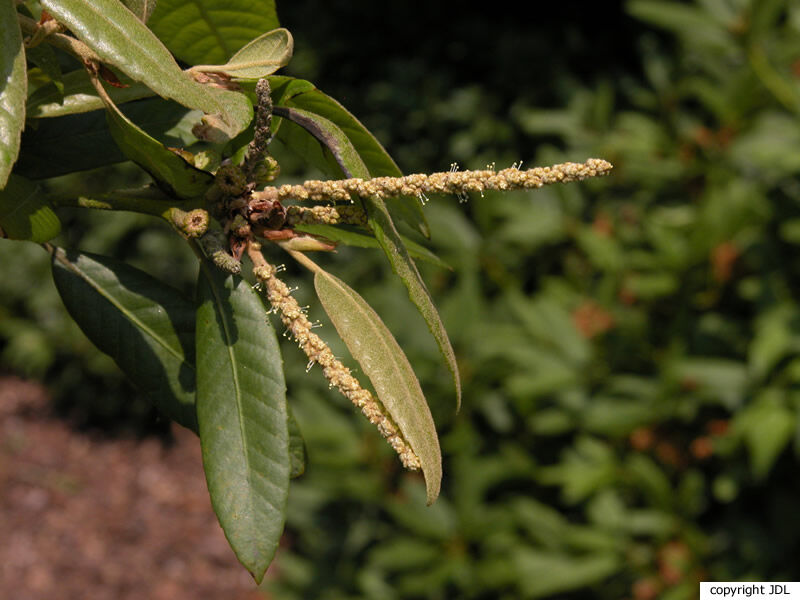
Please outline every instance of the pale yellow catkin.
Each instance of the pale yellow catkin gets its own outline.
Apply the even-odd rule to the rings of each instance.
[[[513,167],[497,171],[490,169],[474,171],[452,171],[430,174],[417,174],[400,177],[380,177],[366,180],[355,178],[336,180],[309,180],[300,185],[285,185],[260,192],[282,202],[292,201],[348,202],[352,195],[384,199],[401,196],[423,197],[432,194],[461,194],[491,190],[505,191],[536,188],[550,184],[571,182],[608,174],[613,167],[608,161],[593,158],[581,163],[566,163],[523,170]]]
[[[524,170],[514,167],[498,171],[491,169],[476,171],[454,171],[398,177],[382,177],[366,180],[356,178],[324,181],[311,180],[299,185],[287,185],[267,188],[252,195],[264,200],[285,202],[290,201],[350,202],[353,195],[383,199],[402,196],[413,196],[423,198],[430,194],[454,194],[462,197],[465,193],[493,190],[505,191],[536,188],[555,183],[563,183],[606,175],[614,167],[603,159],[589,159],[583,163],[566,163]],[[311,331],[311,324],[285,284],[275,276],[275,268],[265,263],[261,257],[253,271],[258,280],[266,287],[268,300],[280,315],[282,321],[309,359],[310,364],[319,363],[327,380],[360,409],[370,422],[374,424],[395,450],[406,468],[420,469],[420,460],[384,409],[332,353],[326,343]],[[336,206],[305,207],[293,205],[286,208],[286,223],[290,226],[302,224],[331,224],[346,223],[364,225],[367,218],[360,207],[345,204]]]
[[[386,413],[384,407],[377,402],[369,391],[363,388],[347,367],[338,360],[324,341],[311,331],[312,325],[284,282],[275,277],[275,268],[267,264],[253,268],[254,275],[265,286],[268,299],[295,340],[308,358],[311,364],[318,363],[322,368],[324,377],[355,405],[360,409],[370,422],[376,426],[381,434],[389,443],[397,453],[402,463],[407,469],[416,470],[421,467],[420,460],[398,429],[396,425]]]

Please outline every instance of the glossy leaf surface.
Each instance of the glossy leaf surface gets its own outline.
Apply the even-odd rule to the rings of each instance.
[[[19,153],[21,132],[25,121],[25,101],[27,90],[27,83],[25,53],[16,14],[15,3],[11,0],[0,0],[0,188],[4,187]]]
[[[134,80],[142,82],[159,95],[176,101],[188,107],[198,109],[207,113],[222,115],[228,133],[231,137],[244,129],[252,118],[252,107],[244,95],[234,92],[203,86],[182,71],[169,52],[155,35],[132,13],[119,0],[44,0],[42,4],[54,18],[65,25],[82,41],[107,62],[117,67]]]
[[[195,306],[176,290],[144,272],[109,257],[57,249],[53,257],[53,278],[67,310],[88,338],[101,350],[112,357],[120,368],[137,387],[142,390],[167,417],[197,432],[195,409],[194,327]]]
[[[394,337],[374,310],[352,289],[336,277],[320,269],[315,272],[314,282],[316,291],[325,310],[345,344],[371,381],[380,401],[389,413],[412,448],[419,457],[426,483],[428,504],[432,503],[439,494],[441,482],[441,455],[435,425],[418,380],[408,360]]]
[[[262,302],[246,281],[223,273],[204,260],[201,264],[198,288],[199,302],[196,325],[197,387],[197,411],[204,467],[212,504],[227,538],[240,562],[250,571],[256,581],[260,582],[277,548],[284,524],[290,472],[289,440],[283,366],[275,333],[267,318]]]
[[[22,240],[27,240],[40,243],[50,240],[58,234],[61,227],[59,219],[43,196],[41,188],[36,184],[20,176],[12,174],[9,178],[5,188],[0,189],[0,228],[9,239]]]
[[[189,2],[182,0],[159,0],[158,5],[148,24],[153,31],[179,59],[189,64],[222,64],[249,42],[264,33],[279,27],[274,0],[193,0]]]

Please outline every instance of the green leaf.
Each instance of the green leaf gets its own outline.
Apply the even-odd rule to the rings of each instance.
[[[333,122],[314,113],[302,109],[282,107],[274,107],[274,114],[290,122],[278,128],[278,137],[289,147],[314,166],[328,173],[343,173],[348,177],[369,178],[369,171],[350,141],[341,129]]]
[[[339,103],[316,88],[309,82],[288,77],[270,77],[270,84],[276,92],[276,104],[298,108],[320,116],[337,125],[349,140],[367,168],[369,174],[363,175],[354,173],[350,176],[367,178],[385,176],[402,176],[402,173],[390,156],[370,131]],[[420,199],[411,197],[404,197],[388,200],[389,208],[413,228],[430,238],[429,228],[424,215]],[[333,176],[340,177],[339,173],[334,171]]]
[[[768,474],[775,462],[791,440],[796,428],[797,419],[793,411],[786,407],[782,398],[783,394],[781,390],[767,388],[763,390],[754,403],[736,415],[733,426],[733,430],[741,433],[750,454],[751,467],[754,475],[758,480],[763,480]]]
[[[0,190],[5,186],[20,149],[20,139],[25,120],[25,100],[27,92],[26,60],[22,37],[17,20],[15,4],[12,0],[0,0]]]
[[[29,127],[23,135],[21,153],[14,171],[31,179],[41,179],[112,164],[126,160],[125,156],[114,141],[104,111],[93,111],[88,113],[69,115],[56,119],[44,119],[37,122],[37,127]],[[167,145],[177,147],[185,146],[194,138],[186,135],[184,130],[196,113],[175,103],[158,98],[152,98],[130,103],[123,107],[124,114],[154,138]]]
[[[354,247],[380,249],[380,245],[374,237],[348,229],[331,225],[297,225],[293,229],[324,237],[334,242]],[[444,269],[453,270],[450,266],[430,250],[406,237],[401,235],[401,239],[413,258],[424,260]]]
[[[252,119],[252,106],[247,98],[242,94],[201,85],[181,70],[170,53],[150,30],[118,0],[43,0],[42,4],[54,18],[68,27],[74,35],[86,44],[104,60],[116,66],[133,79],[141,82],[161,96],[172,99],[188,107],[198,109],[210,114],[221,115],[226,135],[232,137],[244,129]]]
[[[122,0],[125,5],[138,19],[144,23],[146,23],[152,14],[157,4],[156,0]]]
[[[749,344],[748,355],[749,370],[757,381],[762,380],[770,374],[785,356],[796,353],[797,349],[800,330],[800,316],[794,304],[790,302],[786,302],[773,306],[763,308],[755,320],[754,333]]]
[[[699,392],[709,396],[732,410],[739,408],[748,392],[750,384],[750,379],[747,366],[742,362],[723,358],[713,358],[690,356],[684,356],[670,369],[674,371],[674,384],[680,385],[687,382]]]
[[[4,189],[0,189],[0,229],[4,234],[0,233],[0,237],[6,237],[17,240],[27,240],[39,243],[47,241],[59,233],[61,226],[59,219],[45,199],[38,185],[20,176],[12,174],[9,178],[7,184]]]
[[[591,347],[587,340],[578,332],[569,313],[562,304],[546,294],[541,294],[534,298],[529,298],[518,291],[514,290],[508,292],[505,297],[511,312],[518,320],[523,329],[535,339],[551,356],[561,358],[568,364],[582,370],[591,358]]]
[[[227,538],[240,562],[250,571],[256,581],[260,582],[276,550],[284,526],[290,471],[289,437],[282,361],[275,333],[267,318],[263,304],[247,282],[238,277],[224,274],[207,261],[202,261],[199,279],[199,302],[196,330],[197,358],[197,412],[204,467],[212,504]]]
[[[50,79],[50,87],[63,94],[63,75],[60,64],[53,47],[47,44],[41,44],[32,48],[27,48],[25,52],[27,60],[35,65]]]
[[[48,196],[56,206],[63,205],[74,206],[77,202],[81,207],[102,210],[131,211],[157,216],[168,219],[173,208],[177,208],[176,203],[188,208],[184,203],[176,202],[175,199],[153,184],[146,185],[134,188],[122,188],[104,192],[83,194],[75,190],[65,190],[65,192],[53,192]],[[197,203],[193,200],[192,205]]]
[[[150,28],[179,59],[189,64],[220,64],[226,62],[234,53],[256,37],[279,26],[274,0],[193,0],[189,2],[182,0],[160,0],[149,22]]]
[[[314,283],[319,299],[343,341],[369,378],[380,400],[420,460],[426,483],[428,504],[432,503],[439,494],[441,479],[441,455],[435,425],[418,380],[407,358],[391,333],[377,314],[356,292],[336,277],[318,268],[315,272]]]
[[[731,35],[722,24],[710,18],[708,14],[698,6],[692,6],[665,0],[633,0],[627,4],[627,12],[634,17],[683,37],[691,37],[695,43],[710,44],[725,46],[731,43],[730,39]]]
[[[378,198],[362,198],[369,218],[368,222],[388,259],[394,272],[400,277],[407,289],[411,300],[417,307],[427,324],[438,345],[452,376],[456,393],[456,410],[460,410],[461,400],[461,386],[457,362],[448,336],[437,310],[417,269],[395,227],[384,203]]]
[[[89,80],[85,68],[65,74],[62,79],[63,90],[59,91],[54,85],[50,84],[38,88],[28,99],[26,108],[27,118],[48,118],[87,112],[104,108],[103,103]],[[119,80],[128,87],[120,88],[112,87],[108,91],[110,97],[117,105],[134,100],[154,95],[153,91],[143,84],[136,82],[123,75]]]
[[[306,80],[285,76],[272,76],[268,78],[270,85],[272,99],[275,105],[286,105],[291,98],[302,93],[316,90],[314,84]],[[273,128],[277,129],[277,125]]]
[[[525,598],[536,598],[547,597],[592,585],[596,585],[618,572],[622,566],[619,558],[613,554],[605,553],[596,553],[585,555],[570,555],[565,553],[545,551],[528,547],[522,547],[509,558],[517,570],[519,586]]]
[[[234,77],[242,79],[258,79],[270,75],[288,63],[292,57],[293,49],[293,39],[289,31],[283,28],[279,28],[264,34],[255,39],[242,48],[223,65],[213,66],[207,66],[197,70],[207,71],[222,72]]]
[[[443,324],[416,267],[392,221],[385,203],[377,198],[363,198],[368,217],[368,222],[377,240],[387,256],[394,272],[399,276],[408,290],[410,299],[416,305],[429,327],[452,375],[456,392],[458,411],[461,401],[461,388],[457,364],[453,350]],[[290,118],[293,122],[282,124],[277,134],[280,139],[314,164],[322,168],[333,160],[347,177],[369,178],[369,173],[365,163],[349,138],[338,124],[316,113],[304,109],[276,107],[274,114]],[[308,131],[322,145],[310,144],[308,136],[299,135],[294,123],[298,124]],[[287,101],[290,105],[298,96],[294,96]],[[283,86],[287,83],[279,81]]]
[[[213,176],[197,168],[150,136],[131,121],[114,105],[109,104],[106,113],[111,135],[124,154],[144,169],[161,185],[182,198],[190,198],[203,195],[213,182]]]
[[[59,293],[69,313],[89,339],[102,351],[111,356],[129,379],[149,397],[165,416],[196,432],[198,428],[195,407],[194,329],[195,307],[176,290],[141,271],[109,257],[56,249],[53,255],[52,274]]]

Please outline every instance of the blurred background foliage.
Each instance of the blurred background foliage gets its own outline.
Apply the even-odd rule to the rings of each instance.
[[[465,394],[462,412],[453,417],[450,381],[428,332],[376,251],[347,249],[320,260],[364,295],[392,328],[420,376],[440,426],[445,462],[444,495],[428,509],[421,477],[403,473],[387,445],[325,383],[288,341],[284,345],[290,400],[308,445],[308,472],[291,487],[287,534],[266,587],[278,598],[599,598],[694,598],[699,580],[793,580],[800,578],[799,462],[800,458],[800,182],[800,3],[795,0],[700,0],[494,5],[473,12],[449,3],[335,3],[300,0],[277,4],[282,23],[296,36],[296,55],[287,73],[311,80],[350,109],[378,136],[405,172],[447,170],[453,161],[462,168],[505,167],[522,160],[526,167],[602,156],[616,165],[611,178],[521,193],[432,199],[425,209],[433,232],[431,246],[454,270],[421,265],[459,356]],[[1,368],[44,379],[55,393],[60,408],[79,423],[143,431],[164,426],[66,317],[50,282],[46,253],[31,245],[1,241],[4,286],[0,300]],[[65,214],[68,245],[120,256],[181,287],[193,280],[192,259],[168,230],[145,217],[79,214]],[[125,164],[93,174],[90,179],[134,180],[137,172]],[[286,179],[304,177],[302,166],[275,146]],[[314,304],[309,280],[289,267],[303,304]],[[69,185],[86,185],[86,175],[72,175]]]

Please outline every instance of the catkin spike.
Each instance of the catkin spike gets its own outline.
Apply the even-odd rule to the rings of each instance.
[[[608,174],[613,167],[609,162],[602,159],[591,158],[582,163],[566,163],[523,170],[513,167],[497,171],[490,169],[474,171],[452,171],[430,174],[417,174],[400,177],[380,177],[367,180],[355,178],[339,180],[309,180],[300,185],[286,185],[267,189],[259,193],[281,202],[289,201],[350,202],[351,195],[384,199],[402,196],[424,197],[430,194],[454,194],[459,196],[471,192],[481,193],[487,190],[505,191],[536,188],[555,183],[565,183]]]
[[[267,297],[289,332],[309,359],[309,366],[318,363],[322,368],[324,377],[363,412],[369,421],[376,426],[381,434],[398,454],[402,463],[407,469],[414,470],[420,469],[421,465],[420,460],[386,412],[384,408],[372,395],[369,391],[363,388],[347,367],[342,364],[333,354],[327,344],[318,336],[311,331],[314,326],[308,319],[305,312],[291,295],[291,291],[286,284],[275,276],[276,269],[267,263],[262,256],[252,272],[265,287]]]

